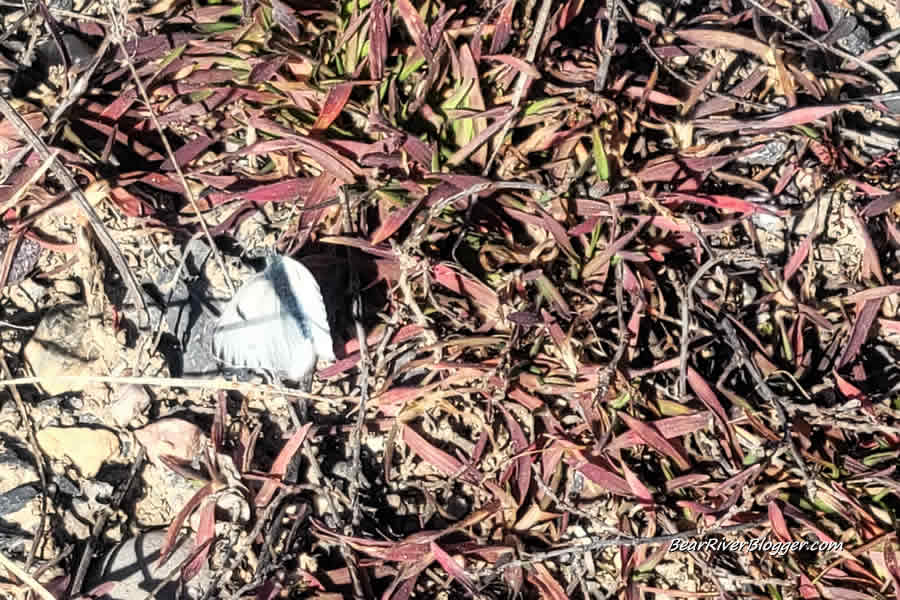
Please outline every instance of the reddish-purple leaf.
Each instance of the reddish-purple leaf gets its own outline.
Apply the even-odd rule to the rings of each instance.
[[[432,541],[429,546],[431,552],[437,561],[447,573],[462,584],[471,593],[475,593],[476,589],[475,583],[464,569],[448,554],[434,542]]]
[[[783,514],[776,501],[771,499],[768,503],[768,514],[771,526],[773,531],[780,540],[784,542],[789,542],[792,538]]]
[[[271,79],[288,59],[288,55],[282,55],[271,58],[267,58],[262,60],[253,66],[249,75],[249,83],[253,84],[257,84],[265,82]]]
[[[878,216],[892,209],[896,204],[900,203],[900,191],[895,191],[878,196],[861,209],[859,213],[860,216],[866,218]]]
[[[651,507],[653,504],[653,496],[649,490],[631,470],[623,463],[622,467],[625,477],[625,479],[633,493],[638,500],[647,507]]]
[[[588,479],[594,483],[616,494],[626,497],[633,497],[633,493],[629,485],[623,478],[608,470],[595,464],[585,461],[578,461],[570,458],[566,461],[580,472]]]
[[[489,287],[480,281],[469,277],[457,271],[448,264],[440,263],[432,266],[432,273],[436,282],[450,289],[456,293],[469,298],[482,310],[486,319],[495,321],[499,316],[500,300],[496,293]]]
[[[880,299],[866,300],[857,310],[857,316],[853,324],[848,341],[836,363],[836,368],[840,369],[854,359],[868,336],[869,331],[877,316],[882,303]]]
[[[760,66],[747,78],[741,81],[730,90],[730,95],[740,98],[744,97],[751,91],[765,78],[767,71],[766,67]],[[694,113],[696,118],[703,117],[733,108],[736,104],[727,98],[719,97],[715,97],[710,99],[698,106]]]
[[[701,400],[714,414],[719,425],[726,437],[725,443],[723,447],[727,455],[731,455],[732,432],[728,422],[727,414],[712,389],[700,374],[695,371],[692,367],[687,366],[687,381],[689,385],[694,392]]]
[[[280,451],[270,470],[270,475],[276,478],[280,481],[283,477],[291,460],[305,440],[313,424],[307,423],[298,429],[285,444]],[[271,480],[267,480],[257,495],[255,502],[256,506],[264,507],[268,504],[277,489],[277,484]]]
[[[388,14],[385,5],[385,0],[373,0],[369,13],[370,17],[369,40],[370,49],[369,54],[369,68],[372,79],[381,80],[384,73],[384,67],[388,50]]]
[[[216,141],[206,136],[202,135],[189,141],[174,152],[174,156],[179,166],[183,168],[192,160],[201,154]],[[169,171],[174,168],[171,159],[167,158],[158,169],[164,171]]]
[[[687,460],[678,449],[650,425],[625,413],[620,411],[619,415],[628,426],[633,430],[649,445],[662,454],[670,458],[683,470],[687,470],[690,466]]]
[[[542,600],[569,600],[570,596],[542,563],[534,563],[527,573],[528,580],[534,584],[538,591]]]
[[[637,173],[637,177],[644,183],[663,181],[668,182],[680,177],[684,177],[692,173],[701,173],[717,169],[732,161],[737,157],[733,154],[703,158],[697,158],[681,157],[647,166]]]
[[[476,485],[480,479],[479,474],[466,466],[456,458],[437,448],[408,426],[403,426],[403,440],[418,456],[437,469],[448,475],[461,478]]]
[[[495,24],[494,32],[489,50],[491,54],[495,54],[501,51],[509,42],[511,38],[511,34],[513,11],[517,3],[516,0],[506,0]]]
[[[516,70],[534,79],[540,79],[542,74],[532,65],[518,57],[507,54],[496,54],[494,55],[487,55],[482,57],[483,60],[491,60],[501,62],[510,66]]]
[[[516,460],[517,469],[518,497],[520,506],[524,501],[531,481],[531,466],[534,455],[526,454],[525,451],[529,445],[522,429],[518,422],[509,410],[501,404],[499,406],[504,417],[513,445],[513,449],[519,456]]]
[[[429,32],[427,27],[419,13],[409,0],[396,0],[395,5],[397,10],[416,46],[430,64],[433,60],[433,51],[430,42]]]
[[[678,36],[692,43],[707,49],[732,48],[731,49],[747,51],[754,54],[766,63],[769,55],[773,51],[770,46],[746,36],[733,32],[715,29],[687,29],[673,32]]]
[[[371,242],[374,245],[379,244],[395,233],[409,218],[420,206],[425,198],[419,198],[410,202],[404,207],[390,213],[384,221],[372,235]]]
[[[194,551],[194,556],[182,570],[182,578],[185,582],[189,581],[203,568],[206,563],[211,546],[215,539],[215,515],[216,503],[211,501],[206,503],[200,511],[200,515],[196,537],[196,544],[197,548]]]
[[[665,483],[666,492],[671,492],[683,488],[694,488],[710,480],[710,475],[693,473],[681,476],[671,479]]]
[[[856,303],[868,300],[881,299],[893,294],[900,293],[900,285],[887,285],[868,289],[843,297],[841,302],[848,303]]]
[[[202,501],[212,493],[213,487],[213,483],[208,483],[195,493],[185,506],[181,509],[167,529],[163,544],[160,551],[160,556],[157,564],[157,568],[163,565],[169,557],[174,549],[178,534],[184,522],[193,512],[198,507]]]
[[[272,8],[272,17],[274,22],[291,35],[295,42],[300,40],[300,33],[297,16],[293,9],[281,0],[271,0]]]
[[[789,281],[806,259],[810,251],[813,238],[813,233],[811,232],[806,237],[789,260],[785,266],[783,278],[785,282]]]
[[[670,417],[647,423],[668,439],[687,435],[710,425],[712,415],[708,410],[693,414]],[[631,430],[619,435],[606,446],[607,450],[615,450],[631,447],[638,444],[645,443],[636,431]]]
[[[344,107],[349,99],[354,86],[354,83],[341,83],[334,86],[330,89],[319,115],[312,127],[312,131],[324,131],[330,126],[343,110]]]
[[[821,7],[820,8],[818,0],[807,0],[807,4],[809,8],[811,21],[814,27],[821,32],[827,32],[829,29],[827,21]]]

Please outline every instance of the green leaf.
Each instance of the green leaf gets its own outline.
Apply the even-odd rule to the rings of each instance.
[[[598,127],[594,126],[592,130],[592,136],[593,156],[597,174],[601,181],[608,181],[610,177],[610,170],[602,140]]]

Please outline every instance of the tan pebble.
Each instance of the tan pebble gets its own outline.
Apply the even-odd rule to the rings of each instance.
[[[146,389],[142,386],[134,384],[126,384],[120,386],[116,392],[114,401],[109,407],[109,413],[116,425],[122,427],[126,427],[132,420],[140,415],[149,407],[151,400],[150,396]]]
[[[85,427],[47,427],[37,432],[38,444],[45,453],[56,460],[70,460],[84,477],[94,477],[106,461],[119,453],[120,447],[118,437],[112,432],[106,429]]]
[[[66,295],[74,298],[80,295],[81,289],[79,285],[76,281],[69,279],[62,279],[54,282],[54,286],[55,290]]]
[[[73,305],[51,311],[44,317],[38,326],[33,337],[26,345],[24,351],[25,361],[34,374],[42,378],[41,386],[49,395],[56,395],[69,391],[75,392],[84,390],[85,382],[59,380],[58,376],[84,376],[93,374],[98,353],[91,339],[91,328],[86,327],[89,317],[86,307]]]

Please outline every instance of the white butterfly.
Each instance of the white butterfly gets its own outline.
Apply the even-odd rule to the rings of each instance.
[[[264,271],[253,276],[241,287],[226,306],[215,327],[212,338],[213,354],[226,365],[266,371],[283,375],[292,380],[301,381],[311,375],[318,359],[334,360],[333,344],[324,303],[318,283],[309,270],[299,262],[287,257],[272,255],[267,258],[267,265]]]

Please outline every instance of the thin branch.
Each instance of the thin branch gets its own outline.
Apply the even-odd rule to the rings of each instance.
[[[882,81],[887,92],[899,91],[897,85],[882,71],[857,57],[831,45],[824,43],[810,35],[780,15],[769,8],[764,6],[755,0],[747,0],[747,2],[759,10],[772,17],[790,29],[818,47],[823,50],[831,53],[843,59],[854,63]]]
[[[129,296],[133,298],[142,310],[147,322],[149,323],[149,313],[140,287],[118,247],[95,210],[67,168],[58,158],[54,158],[48,147],[4,97],[0,96],[0,113],[9,120],[44,161],[52,160],[51,169],[56,177],[77,201],[84,212],[96,236],[112,260],[117,270],[128,288]]]

